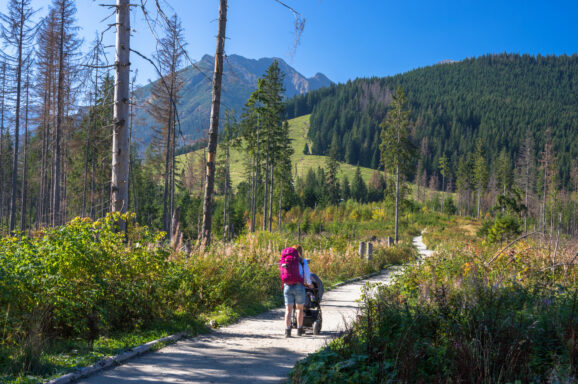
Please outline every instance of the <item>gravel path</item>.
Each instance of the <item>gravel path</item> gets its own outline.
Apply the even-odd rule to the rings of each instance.
[[[279,308],[257,316],[244,319],[237,323],[194,338],[177,342],[156,352],[143,355],[123,365],[79,381],[84,384],[127,383],[276,383],[286,382],[288,373],[297,361],[318,350],[343,331],[346,325],[354,319],[359,304],[355,301],[361,296],[361,288],[368,282],[390,282],[393,275],[402,269],[387,270],[371,278],[341,286],[325,293],[322,301],[323,327],[320,335],[315,336],[310,333],[297,338],[295,329],[291,338],[284,338],[284,308]],[[426,249],[420,237],[413,240],[414,244],[420,247],[420,253]]]

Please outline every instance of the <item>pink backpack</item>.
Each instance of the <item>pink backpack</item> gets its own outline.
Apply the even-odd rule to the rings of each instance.
[[[303,284],[304,280],[299,271],[299,267],[300,259],[298,251],[294,248],[285,248],[282,252],[281,257],[279,262],[280,276],[283,284],[292,285],[299,283]]]

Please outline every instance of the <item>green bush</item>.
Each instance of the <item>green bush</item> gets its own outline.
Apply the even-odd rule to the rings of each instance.
[[[504,215],[506,216],[501,216],[496,219],[493,224],[488,230],[488,241],[492,243],[507,241],[509,239],[511,239],[521,233],[521,229],[519,220],[515,217],[508,215]]]

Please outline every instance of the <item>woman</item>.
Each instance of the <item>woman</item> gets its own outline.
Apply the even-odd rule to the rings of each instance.
[[[303,335],[303,312],[305,301],[305,285],[312,286],[311,277],[307,261],[303,257],[303,248],[299,245],[295,245],[290,247],[297,251],[299,258],[299,271],[300,277],[299,281],[292,284],[284,283],[283,291],[286,311],[285,312],[285,325],[286,323],[285,337],[291,337],[291,322],[293,307],[295,304],[297,317],[297,335],[299,336]]]

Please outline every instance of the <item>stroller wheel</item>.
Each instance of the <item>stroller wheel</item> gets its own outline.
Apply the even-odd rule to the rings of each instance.
[[[321,319],[317,319],[313,324],[313,334],[315,335],[319,335],[321,330]]]

